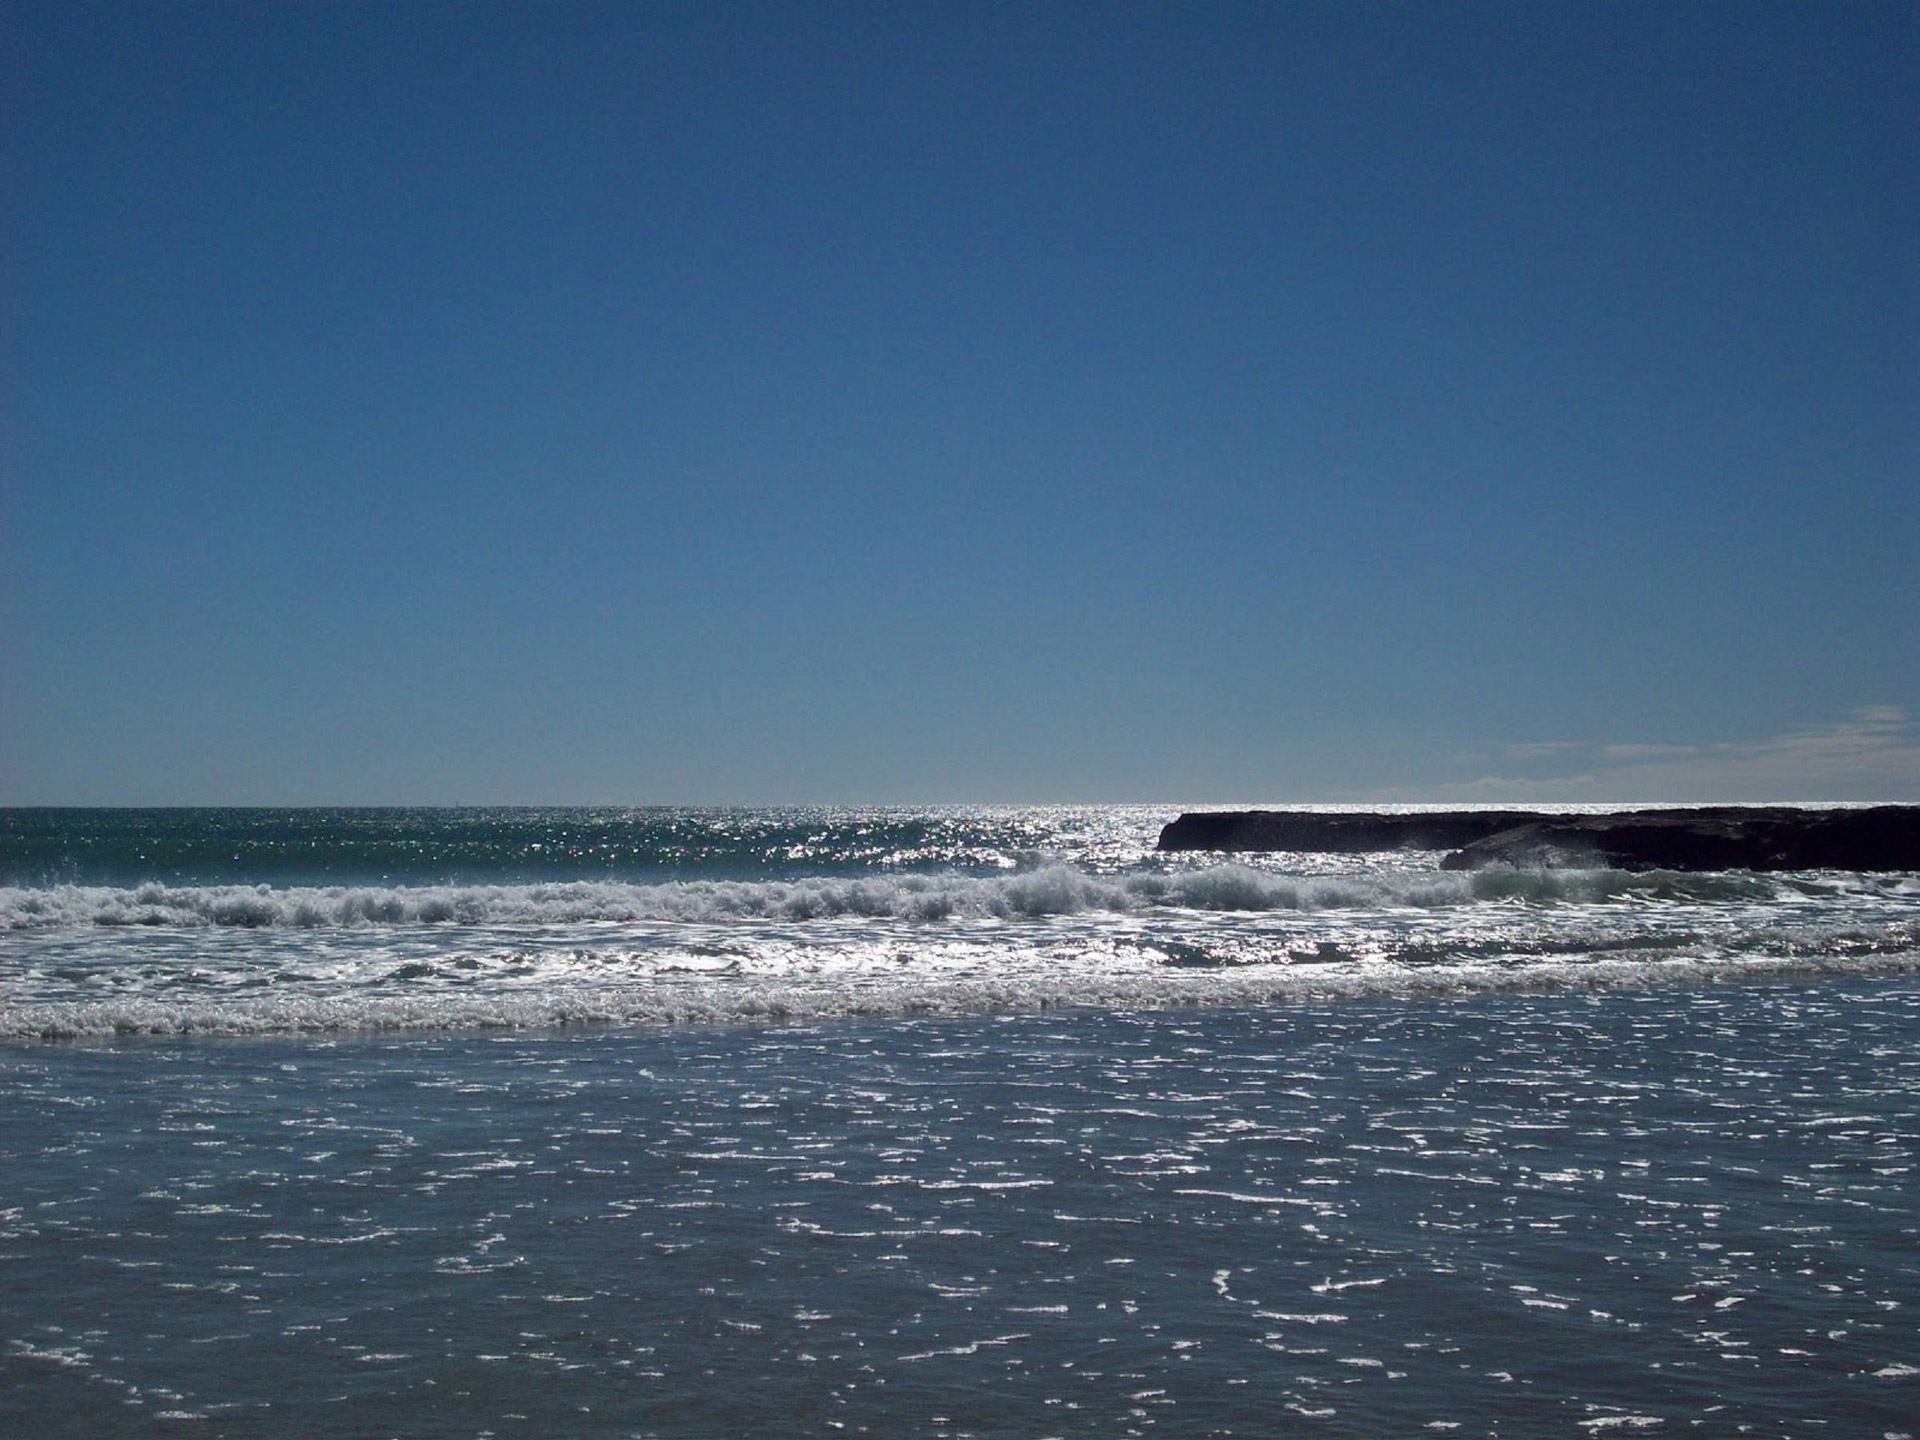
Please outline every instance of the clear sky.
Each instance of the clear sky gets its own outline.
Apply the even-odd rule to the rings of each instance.
[[[785,802],[789,801],[1920,798],[1920,9],[1913,4],[101,4],[15,0],[3,9],[5,189],[0,374],[0,803]]]

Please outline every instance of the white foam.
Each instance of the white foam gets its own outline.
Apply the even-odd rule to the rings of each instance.
[[[1485,903],[1588,904],[1627,900],[1760,901],[1795,897],[1791,884],[1769,876],[1637,874],[1608,871],[1403,872],[1328,876],[1287,875],[1233,863],[1186,871],[1101,875],[1058,864],[1010,874],[979,876],[951,873],[756,881],[696,881],[643,884],[608,880],[526,884],[369,886],[56,886],[0,888],[0,930],[101,926],[167,928],[320,928],[434,925],[530,925],[652,920],[699,924],[751,919],[795,922],[850,917],[936,922],[1181,909],[1213,913],[1401,908],[1430,909]]]
[[[1055,863],[1009,872],[822,876],[751,881],[594,881],[386,886],[58,886],[0,889],[0,1037],[531,1027],[597,1023],[749,1022],[1082,1006],[1258,1005],[1292,997],[1460,994],[1522,989],[1631,985],[1765,973],[1859,973],[1920,965],[1920,890],[1911,877],[1635,875],[1606,871],[1448,873],[1375,858],[1349,870],[1303,876],[1246,864],[1149,866],[1112,874]]]
[[[1313,1000],[1519,993],[1569,988],[1608,989],[1819,973],[1882,974],[1920,971],[1920,951],[1851,958],[1842,965],[1799,957],[1746,957],[1690,962],[1602,959],[1513,967],[1482,963],[1436,968],[1270,964],[1222,971],[1025,967],[957,974],[870,972],[806,981],[760,978],[611,982],[547,979],[519,990],[482,992],[436,989],[125,998],[0,1004],[0,1038],[28,1039],[550,1028],[586,1025],[762,1024],[854,1018],[1025,1012],[1062,1008],[1150,1009],[1201,1006],[1257,1006]]]

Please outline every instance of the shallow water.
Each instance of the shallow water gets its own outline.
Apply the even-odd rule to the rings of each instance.
[[[735,1026],[0,1046],[0,1432],[25,1435],[714,1435],[736,1433],[976,1435],[1909,1434],[1920,1411],[1920,1224],[1911,1196],[1920,1131],[1920,979],[1900,975],[1545,993]]]

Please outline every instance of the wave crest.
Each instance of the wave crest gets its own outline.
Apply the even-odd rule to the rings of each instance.
[[[1064,864],[987,877],[955,874],[761,881],[573,881],[530,884],[369,887],[173,886],[153,882],[133,887],[61,886],[0,889],[0,931],[88,926],[299,928],[444,925],[511,926],[613,922],[723,923],[736,920],[800,922],[861,918],[933,922],[979,919],[1018,920],[1101,912],[1122,913],[1171,908],[1208,912],[1313,911],[1400,908],[1434,909],[1471,904],[1587,904],[1617,900],[1746,901],[1771,899],[1793,883],[1773,876],[1638,874],[1610,871],[1496,871],[1299,877],[1228,864],[1188,871],[1095,875]]]

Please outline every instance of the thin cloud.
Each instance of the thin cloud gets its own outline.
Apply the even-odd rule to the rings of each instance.
[[[1614,744],[1601,747],[1599,753],[1608,761],[1625,763],[1684,756],[1696,753],[1697,747],[1687,746],[1643,744]],[[1591,750],[1590,746],[1584,748]]]
[[[1806,800],[1854,801],[1920,799],[1920,734],[1900,706],[1877,705],[1854,711],[1847,719],[1755,740],[1694,745],[1547,742],[1507,746],[1492,755],[1489,774],[1441,788],[1436,798],[1469,801],[1567,800],[1571,801]]]

